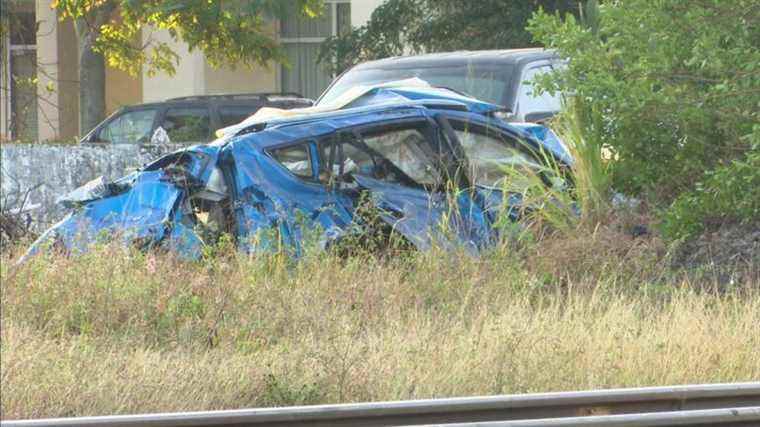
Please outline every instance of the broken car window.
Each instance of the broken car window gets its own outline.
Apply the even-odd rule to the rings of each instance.
[[[281,148],[270,151],[270,155],[292,173],[300,178],[309,179],[313,178],[312,168],[309,155],[308,144],[300,144],[299,145]]]
[[[509,192],[522,192],[525,188],[529,174],[534,174],[544,168],[526,152],[527,148],[523,150],[517,141],[509,139],[504,135],[494,130],[479,126],[470,126],[466,123],[458,122],[452,122],[452,126],[468,160],[470,181],[479,186],[500,189],[504,189]]]
[[[347,133],[340,133],[320,143],[320,154],[321,158],[320,165],[319,180],[328,185],[337,178],[346,181],[351,174],[358,174],[378,179],[384,179],[388,178],[386,173],[382,170],[383,160],[375,154],[354,135]],[[396,177],[391,177],[392,181],[396,182]]]
[[[371,130],[359,135],[344,133],[339,134],[321,144],[322,166],[320,172],[320,181],[327,183],[334,177],[339,177],[342,181],[350,180],[349,175],[356,174],[391,183],[413,186],[437,187],[440,183],[440,173],[435,167],[425,134],[417,128],[387,129]]]
[[[440,174],[434,165],[426,136],[417,128],[377,132],[364,136],[364,142],[371,148],[388,160],[418,184],[434,186],[440,183]]]

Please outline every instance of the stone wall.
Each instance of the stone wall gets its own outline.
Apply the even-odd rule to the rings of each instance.
[[[0,144],[0,212],[10,213],[31,225],[33,231],[39,232],[61,219],[67,210],[56,204],[56,198],[99,176],[104,176],[108,179],[116,179],[158,157],[163,154],[179,149],[181,145],[145,146],[126,144],[111,144],[95,145],[91,144],[73,145],[31,144]]]

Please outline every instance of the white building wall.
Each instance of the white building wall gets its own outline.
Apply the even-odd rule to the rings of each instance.
[[[58,138],[60,124],[59,120],[58,85],[58,23],[56,11],[50,7],[49,2],[36,1],[36,19],[38,26],[36,45],[37,59],[37,106],[38,140],[42,142]],[[73,55],[76,55],[76,47],[74,47]]]
[[[143,33],[143,44],[150,40],[166,42],[179,57],[179,64],[176,68],[176,75],[170,76],[164,72],[160,72],[150,77],[145,69],[142,73],[142,102],[150,102],[163,101],[170,98],[183,96],[217,94],[222,93],[268,92],[276,92],[275,66],[250,68],[241,65],[234,68],[223,66],[219,68],[210,67],[200,49],[190,53],[186,43],[172,40],[167,31],[146,29]]]
[[[372,13],[381,4],[386,0],[351,0],[351,25],[354,27],[359,27],[365,24],[369,19]]]
[[[169,98],[182,96],[201,95],[206,93],[205,80],[205,58],[200,50],[189,51],[186,43],[174,41],[166,30],[159,30],[144,28],[142,38],[144,44],[155,42],[166,42],[179,57],[179,63],[176,67],[176,72],[172,77],[164,72],[160,72],[153,76],[149,75],[145,69],[143,70],[142,87],[142,102],[150,102],[163,101]]]

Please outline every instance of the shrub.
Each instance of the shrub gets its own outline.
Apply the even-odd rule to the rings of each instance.
[[[665,235],[672,238],[689,237],[701,232],[708,226],[718,226],[735,222],[742,222],[760,218],[760,144],[755,144],[753,151],[741,160],[735,160],[728,164],[705,173],[704,181],[698,182],[693,190],[681,194],[664,213],[661,228]]]
[[[751,167],[756,160],[758,129],[752,126],[760,120],[760,47],[760,27],[750,24],[759,11],[756,0],[721,1],[715,0],[688,1],[684,0],[632,0],[624,2],[590,2],[580,22],[570,15],[564,18],[539,11],[530,22],[529,29],[537,40],[569,59],[565,72],[544,78],[540,85],[547,90],[561,90],[583,100],[588,110],[602,113],[601,136],[615,158],[611,166],[613,184],[618,190],[647,196],[665,206],[676,200],[669,218],[676,219],[680,211],[706,201],[704,206],[691,211],[683,227],[669,227],[678,235],[707,226],[707,216],[734,216],[742,220],[758,214],[751,202],[733,205],[740,195],[750,193],[757,178]]]

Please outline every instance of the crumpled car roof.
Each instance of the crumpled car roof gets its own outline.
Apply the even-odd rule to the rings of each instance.
[[[341,110],[366,106],[379,106],[408,105],[412,103],[436,102],[440,105],[448,104],[475,112],[483,114],[501,110],[503,107],[476,99],[456,92],[450,89],[430,86],[427,82],[417,78],[412,78],[374,85],[357,85],[329,104],[295,109],[283,109],[268,107],[264,107],[242,122],[228,127],[217,130],[217,137],[231,136],[244,128],[264,123],[276,123],[307,119],[318,119],[322,114],[334,112]]]
[[[223,136],[211,144],[193,146],[160,158],[143,169],[112,183],[94,181],[63,198],[73,212],[35,241],[25,259],[54,242],[72,253],[84,251],[104,235],[141,247],[164,247],[190,258],[200,258],[204,247],[225,234],[232,235],[241,250],[248,252],[288,247],[297,255],[308,238],[327,248],[349,235],[366,233],[370,223],[364,214],[364,206],[370,206],[384,232],[397,235],[411,246],[424,250],[436,245],[461,246],[474,253],[498,240],[497,222],[502,214],[518,220],[519,194],[504,193],[493,178],[506,165],[538,166],[541,156],[531,156],[531,150],[542,151],[561,164],[570,165],[572,161],[564,146],[551,131],[537,124],[509,124],[492,116],[501,108],[442,88],[434,88],[415,82],[358,89],[352,97],[345,97],[337,108],[285,113],[265,112],[225,131]],[[461,167],[468,163],[474,171]],[[444,189],[459,187],[453,193]]]

